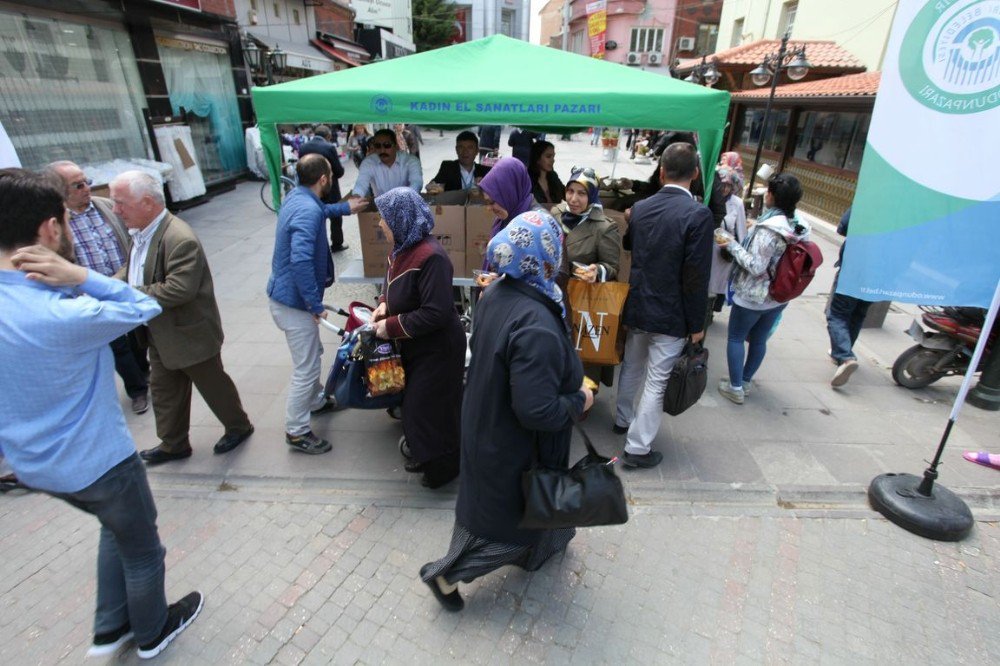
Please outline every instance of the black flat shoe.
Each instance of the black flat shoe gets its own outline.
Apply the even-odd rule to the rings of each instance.
[[[450,612],[460,612],[464,607],[464,601],[457,589],[451,592],[446,594],[442,591],[435,578],[424,582],[431,590],[435,598],[442,606],[446,610]],[[421,578],[423,578],[426,570],[430,565],[426,564],[420,569]]]
[[[192,455],[192,449],[190,448],[177,452],[170,452],[162,448],[162,445],[140,452],[140,456],[147,466],[152,466],[162,464],[168,462],[185,459]]]
[[[616,424],[613,424],[612,429],[613,433],[620,435],[628,432],[628,426],[620,426]]]
[[[404,465],[405,471],[409,473],[420,473],[424,472],[427,463],[412,461],[407,461]]]
[[[231,451],[244,442],[255,431],[252,424],[248,430],[242,433],[229,433],[220,438],[214,446],[213,450],[215,454],[222,454]]]
[[[439,488],[449,483],[459,476],[460,466],[459,455],[456,453],[439,457],[424,464],[423,475],[421,479],[421,485],[430,489],[434,489]]]

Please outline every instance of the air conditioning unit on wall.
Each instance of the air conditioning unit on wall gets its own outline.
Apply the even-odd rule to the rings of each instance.
[[[694,37],[680,37],[678,40],[678,51],[692,51],[695,49],[696,41]]]
[[[629,52],[626,57],[625,64],[630,65],[641,65],[641,54],[637,52]]]
[[[653,65],[658,65],[662,64],[663,60],[663,54],[659,53],[648,53],[647,60],[648,64]]]

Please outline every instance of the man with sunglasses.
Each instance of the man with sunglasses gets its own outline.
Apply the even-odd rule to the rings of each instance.
[[[410,154],[398,152],[395,132],[390,129],[383,129],[376,132],[369,144],[370,153],[361,163],[358,177],[352,191],[355,195],[367,198],[371,198],[397,187],[409,187],[417,192],[421,191],[423,184],[421,164],[418,158]]]
[[[127,260],[130,244],[129,237],[124,225],[113,212],[113,202],[109,199],[93,196],[91,190],[92,182],[78,165],[70,161],[57,161],[48,165],[47,171],[59,177],[64,185],[64,203],[70,214],[69,225],[75,247],[76,263],[108,277],[114,276]],[[114,356],[116,371],[121,378],[135,414],[145,413],[148,409],[148,385],[149,367],[145,350],[140,347],[134,333],[130,332],[117,338],[110,343]]]

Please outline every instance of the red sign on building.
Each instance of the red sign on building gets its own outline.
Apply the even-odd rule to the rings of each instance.
[[[467,6],[457,6],[455,13],[454,28],[450,44],[465,43],[469,38],[468,27],[471,14],[471,7]]]

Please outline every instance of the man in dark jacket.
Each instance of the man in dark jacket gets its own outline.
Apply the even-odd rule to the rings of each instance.
[[[529,168],[532,166],[529,164],[532,147],[536,141],[544,140],[544,135],[532,131],[515,128],[508,137],[508,146],[512,147],[512,155],[523,163]]]
[[[314,153],[322,155],[330,164],[332,172],[332,181],[329,190],[323,199],[323,203],[330,204],[339,202],[342,197],[338,181],[344,174],[344,169],[339,159],[338,148],[332,143],[333,133],[327,125],[318,125],[315,130],[315,136],[300,147],[299,152],[300,159],[306,155]],[[330,247],[332,252],[337,252],[345,250],[349,247],[344,244],[344,240],[341,215],[329,217],[330,239]]]
[[[703,339],[708,280],[711,264],[713,221],[710,209],[694,200],[689,189],[692,181],[700,176],[696,149],[687,143],[675,143],[665,150],[660,161],[661,190],[633,207],[628,231],[623,240],[624,248],[632,251],[629,295],[625,305],[623,320],[629,331],[620,377],[614,429],[618,433],[628,432],[622,462],[631,467],[655,467],[662,459],[662,453],[650,449],[662,420],[662,400],[670,373],[688,338],[695,343]],[[646,377],[637,408],[635,398],[644,373]]]
[[[479,140],[472,131],[463,131],[456,137],[456,152],[458,159],[442,161],[438,173],[427,187],[429,193],[434,185],[439,185],[445,191],[468,190],[477,184],[479,180],[489,172],[490,167],[475,162],[479,149]]]

